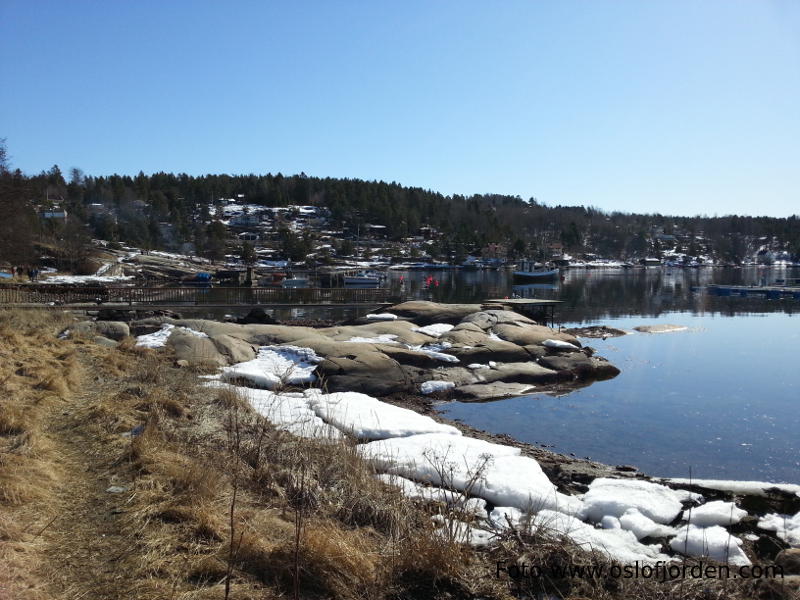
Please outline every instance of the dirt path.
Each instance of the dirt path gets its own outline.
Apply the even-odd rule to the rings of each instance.
[[[114,493],[106,491],[113,485],[124,487],[127,482],[119,480],[116,452],[110,451],[101,436],[91,430],[91,406],[100,390],[95,388],[90,391],[73,394],[50,412],[47,431],[58,466],[60,481],[53,494],[56,518],[41,535],[45,544],[41,568],[53,597],[69,599],[112,598],[130,597],[134,585],[133,570],[126,567],[124,558],[137,547],[124,532],[122,518],[125,503],[130,497],[130,492]],[[79,354],[86,380],[80,389],[92,388],[93,358],[84,352]]]

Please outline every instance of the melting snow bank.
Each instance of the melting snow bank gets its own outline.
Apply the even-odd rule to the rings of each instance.
[[[305,395],[314,413],[325,421],[359,439],[375,440],[389,438],[396,438],[424,433],[436,433],[460,437],[461,432],[452,426],[439,423],[431,418],[412,411],[382,402],[368,395],[352,392],[324,394],[317,390],[306,390]]]
[[[607,515],[620,518],[630,509],[635,509],[648,519],[656,523],[669,524],[681,513],[682,505],[678,495],[672,490],[665,486],[641,480],[597,478],[591,484],[583,499],[584,505],[582,517],[597,522]]]
[[[207,334],[185,327],[179,327],[169,323],[165,323],[160,330],[153,333],[138,336],[136,346],[150,348],[159,348],[165,346],[170,335],[176,331],[181,331],[202,338],[208,338]]]
[[[509,521],[513,527],[540,532],[553,537],[566,537],[586,551],[601,551],[612,559],[625,563],[651,564],[660,561],[668,562],[672,558],[661,553],[659,545],[647,545],[640,543],[632,532],[618,528],[597,529],[573,516],[549,509],[540,510],[531,518],[515,507],[498,507],[493,510],[490,516],[491,521],[497,528],[508,527]]]
[[[426,486],[403,477],[385,473],[377,474],[376,478],[388,485],[398,487],[405,496],[428,501],[440,502],[468,515],[485,516],[487,504],[483,498],[470,498],[461,493],[435,486]]]
[[[758,527],[766,531],[774,531],[778,537],[793,547],[800,547],[800,511],[793,516],[777,514],[775,513],[769,514],[760,519],[758,523]]]
[[[436,422],[431,418],[409,410],[385,403],[364,394],[349,392],[326,394],[317,389],[309,389],[302,392],[275,393],[268,390],[232,385],[211,376],[206,384],[211,387],[231,389],[238,392],[251,403],[254,409],[278,428],[305,438],[340,438],[347,434],[359,439],[373,440],[432,432],[455,437],[462,434],[454,427]]]
[[[700,479],[675,478],[665,478],[660,480],[671,484],[685,485],[690,485],[712,490],[723,491],[747,495],[762,496],[766,496],[769,489],[777,489],[783,492],[800,496],[800,485],[796,484],[763,482],[755,481],[722,480]]]
[[[255,386],[270,389],[285,385],[296,385],[314,382],[316,378],[313,372],[317,364],[322,360],[312,349],[288,346],[263,346],[259,348],[258,353],[255,359],[223,368],[221,378],[225,381],[245,381]]]
[[[727,563],[736,566],[750,565],[751,562],[741,548],[742,540],[731,535],[729,531],[719,526],[715,526],[703,528],[690,524],[681,529],[676,537],[669,542],[673,551],[696,557],[707,557],[723,563]]]
[[[308,400],[303,393],[292,393],[276,394],[267,390],[236,386],[220,382],[216,380],[210,380],[207,385],[212,387],[225,388],[238,392],[248,401],[254,410],[265,418],[277,428],[303,438],[339,439],[344,436],[340,430],[326,423],[310,408]]]
[[[331,440],[349,437],[363,441],[355,447],[360,456],[374,465],[382,482],[398,487],[404,495],[421,501],[442,503],[451,509],[448,517],[439,517],[437,534],[475,545],[485,545],[506,527],[527,528],[558,538],[567,538],[585,550],[596,550],[621,563],[650,563],[673,560],[666,552],[712,559],[734,565],[750,565],[741,540],[725,528],[738,524],[748,514],[731,502],[713,501],[702,505],[703,495],[641,479],[595,478],[584,495],[568,495],[559,491],[535,459],[522,455],[519,448],[464,436],[458,429],[411,410],[388,404],[368,395],[355,392],[324,393],[319,388],[289,393],[231,385],[226,381],[244,381],[247,385],[274,389],[280,384],[314,382],[313,370],[321,359],[310,349],[291,346],[264,346],[259,349],[256,359],[221,369],[221,374],[209,380],[208,385],[238,390],[257,411],[280,429],[301,437]],[[794,545],[800,543],[800,514],[791,517],[770,513],[759,520],[759,527]],[[706,487],[740,491],[765,490],[776,486],[795,493],[798,486],[750,482],[716,482]],[[422,390],[446,389],[454,385],[450,381],[427,381]],[[167,325],[158,334],[165,340],[173,328]],[[691,484],[702,485],[709,481],[693,480]]]
[[[482,498],[495,505],[515,507],[524,510],[532,508],[549,508],[574,513],[581,509],[581,503],[577,498],[561,494],[549,480],[536,460],[521,456],[518,448],[496,444],[473,438],[439,434],[422,434],[401,438],[392,438],[360,445],[357,450],[361,456],[374,463],[380,470],[419,481],[460,491]]]
[[[684,519],[693,525],[701,527],[716,526],[714,525],[727,526],[737,524],[747,515],[747,512],[735,506],[734,502],[717,501],[713,501],[688,511],[684,515]]]

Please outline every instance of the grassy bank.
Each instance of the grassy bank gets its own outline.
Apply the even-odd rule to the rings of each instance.
[[[333,442],[302,440],[273,428],[232,391],[203,388],[197,370],[177,367],[167,352],[137,349],[130,338],[113,349],[82,338],[58,339],[57,335],[70,321],[63,312],[0,312],[0,381],[3,387],[0,434],[0,598],[45,599],[90,598],[489,598],[534,597],[547,592],[558,598],[788,598],[770,584],[748,581],[615,579],[609,576],[529,578],[519,584],[497,574],[497,562],[563,566],[607,564],[602,557],[535,532],[507,532],[488,549],[476,550],[459,544],[452,532],[434,530],[431,515],[466,518],[457,508],[411,501],[375,479],[373,470],[356,455],[353,441]]]

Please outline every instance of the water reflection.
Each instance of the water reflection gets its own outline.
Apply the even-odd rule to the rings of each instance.
[[[665,322],[688,326],[688,331],[669,334],[637,334],[605,340],[584,340],[621,369],[621,374],[614,379],[596,383],[558,398],[542,393],[482,404],[452,403],[439,407],[446,416],[495,433],[505,433],[527,442],[545,444],[562,453],[573,453],[611,464],[635,464],[651,475],[687,477],[691,471],[695,477],[800,482],[800,407],[796,401],[800,380],[795,358],[800,336],[796,315],[776,313],[728,318],[710,314],[666,313],[659,317],[634,316],[602,320],[605,324],[628,330],[637,325]]]
[[[456,271],[392,273],[390,283],[397,292],[401,291],[399,277],[403,276],[402,289],[407,296],[439,302],[464,303],[479,303],[487,299],[511,297],[515,294],[521,297],[561,300],[564,304],[559,307],[557,316],[561,321],[582,322],[628,315],[657,316],[665,312],[689,312],[693,314],[717,314],[729,315],[777,312],[792,313],[800,310],[800,303],[792,299],[779,300],[721,297],[700,293],[696,289],[711,284],[738,285],[756,285],[773,282],[778,278],[800,277],[800,268],[780,269],[764,267],[680,269],[658,268],[567,270],[560,282],[514,285],[510,273],[506,271]],[[428,277],[434,277],[429,284]]]

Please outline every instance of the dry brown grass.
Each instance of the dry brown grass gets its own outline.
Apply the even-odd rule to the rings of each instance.
[[[30,571],[30,562],[41,546],[42,541],[38,533],[51,519],[49,505],[53,489],[62,475],[56,460],[56,451],[47,433],[47,415],[62,405],[81,382],[81,368],[71,347],[54,337],[72,319],[65,314],[46,311],[16,311],[0,311],[0,541],[0,573],[0,597],[44,598],[43,581]]]
[[[528,557],[529,562],[555,560],[574,565],[600,560],[564,542],[510,535],[489,551],[474,552],[433,531],[430,515],[444,508],[412,502],[374,478],[373,470],[359,458],[352,442],[333,443],[299,439],[277,430],[253,413],[246,401],[233,391],[203,388],[197,376],[203,369],[177,368],[168,352],[139,349],[128,339],[115,348],[100,347],[88,339],[57,340],[54,335],[68,325],[68,316],[44,312],[0,314],[0,381],[3,391],[0,427],[0,598],[59,599],[63,598],[222,599],[230,567],[231,599],[292,597],[295,569],[299,574],[298,591],[301,598],[383,599],[394,598],[529,598],[546,592],[561,598],[752,598],[752,588],[686,585],[654,587],[651,582],[562,580],[519,587],[493,577],[496,562]],[[109,484],[122,487],[121,494],[106,493]],[[231,512],[235,481],[236,502]]]

